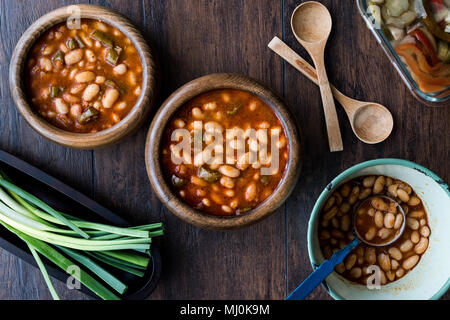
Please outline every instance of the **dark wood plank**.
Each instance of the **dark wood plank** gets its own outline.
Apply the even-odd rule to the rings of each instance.
[[[342,108],[337,106],[344,143],[344,151],[340,153],[329,153],[319,90],[301,74],[290,66],[286,66],[285,80],[286,84],[285,94],[288,101],[295,110],[306,140],[305,163],[300,181],[294,193],[286,203],[288,214],[288,289],[293,290],[312,270],[308,257],[306,237],[308,220],[315,201],[329,181],[345,169],[362,161],[385,157],[404,158],[421,164],[435,172],[446,181],[450,181],[450,167],[444,163],[449,160],[450,131],[448,124],[450,117],[450,108],[431,108],[417,102],[409,92],[375,40],[359,15],[355,1],[322,1],[329,9],[333,17],[333,31],[330,37],[326,54],[327,68],[330,81],[345,93],[358,99],[378,102],[387,106],[393,114],[396,128],[389,139],[383,143],[371,146],[358,141],[352,132],[348,121]],[[295,7],[302,1],[286,0],[284,15],[287,22],[284,24],[285,42],[306,58],[306,53],[296,41],[290,29],[289,19]],[[310,299],[330,299],[324,289],[320,288],[311,295]],[[444,298],[450,297],[448,292]]]
[[[91,183],[92,179],[92,153],[88,151],[79,151],[62,147],[50,142],[37,134],[30,128],[16,110],[10,95],[8,79],[8,64],[13,50],[17,41],[28,26],[41,16],[51,10],[75,2],[58,0],[47,1],[43,0],[34,0],[20,1],[8,0],[0,2],[0,40],[2,44],[0,51],[0,102],[2,106],[0,110],[0,148],[12,153],[52,174],[74,186],[86,194],[92,195]],[[2,288],[0,298],[17,299],[52,299],[39,271],[4,251],[0,251],[0,281]],[[74,298],[80,299],[85,296],[77,292],[67,290],[64,284],[55,281],[57,291],[61,293],[61,298],[69,299]]]
[[[252,228],[240,231],[220,233],[202,230],[183,223],[161,207],[150,189],[144,166],[144,140],[148,127],[144,127],[140,132],[114,147],[95,152],[95,187],[98,199],[111,199],[115,207],[132,217],[135,222],[150,221],[162,219],[168,229],[163,241],[164,266],[163,279],[151,298],[203,299],[210,298],[281,298],[284,294],[284,261],[285,257],[284,242],[284,218],[282,209],[269,219]],[[248,74],[281,91],[281,62],[268,59],[266,45],[273,34],[281,31],[281,3],[270,3],[262,1],[201,2],[197,1],[171,2],[143,1],[143,10],[138,6],[130,6],[122,1],[97,1],[129,15],[133,21],[143,28],[148,39],[156,48],[161,59],[163,79],[160,103],[175,89],[186,82],[202,75],[215,72],[234,72]]]

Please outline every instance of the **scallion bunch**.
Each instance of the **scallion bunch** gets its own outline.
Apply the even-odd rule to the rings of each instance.
[[[113,274],[105,269],[105,265],[142,277],[148,267],[151,256],[150,246],[154,237],[163,235],[163,223],[157,223],[134,227],[124,228],[98,223],[89,222],[58,211],[54,209],[36,197],[15,185],[4,173],[0,171],[0,224],[18,236],[27,244],[39,267],[54,299],[59,299],[42,261],[41,256],[45,257],[66,272],[70,267],[75,265],[79,267],[80,272],[71,275],[100,297],[107,300],[121,299],[118,297],[126,292],[127,286]]]

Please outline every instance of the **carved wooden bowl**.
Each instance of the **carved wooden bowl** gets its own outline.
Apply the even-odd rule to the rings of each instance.
[[[18,110],[33,129],[43,136],[61,145],[83,149],[91,149],[112,144],[134,132],[143,124],[149,113],[157,95],[158,83],[158,71],[155,61],[154,55],[141,34],[125,17],[107,8],[94,5],[77,5],[57,9],[41,17],[28,28],[18,42],[13,53],[10,64],[9,79],[12,96]],[[99,20],[118,29],[131,40],[139,54],[141,60],[143,72],[143,80],[141,93],[136,103],[127,116],[117,124],[108,129],[94,133],[74,133],[57,128],[48,122],[37,113],[29,103],[24,84],[24,67],[27,60],[28,53],[38,38],[47,30],[53,26],[64,21],[74,14],[79,14],[79,18],[87,18]]]
[[[146,168],[151,183],[158,197],[172,213],[187,222],[202,228],[220,230],[236,229],[251,225],[267,217],[277,209],[286,199],[292,191],[299,177],[302,161],[301,157],[302,143],[300,134],[293,116],[280,97],[268,88],[245,76],[230,74],[212,74],[194,80],[186,84],[174,92],[163,104],[154,118],[148,133],[146,144]],[[289,158],[283,177],[273,194],[251,211],[241,215],[229,217],[222,217],[209,215],[193,208],[187,204],[174,193],[164,177],[163,170],[160,159],[162,136],[167,125],[178,109],[193,98],[202,93],[217,89],[226,89],[224,88],[242,90],[250,92],[262,99],[272,108],[280,120],[286,134],[289,146]]]

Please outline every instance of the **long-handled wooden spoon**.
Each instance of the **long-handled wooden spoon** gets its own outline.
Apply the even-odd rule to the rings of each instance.
[[[383,141],[391,134],[393,127],[393,118],[391,112],[383,105],[371,102],[359,101],[348,97],[331,85],[331,89],[334,96],[339,102],[345,110],[350,122],[353,131],[360,140],[368,144],[375,144]],[[310,80],[318,85],[317,73],[315,69],[281,40],[275,36],[267,46],[289,63],[295,68],[302,73]]]
[[[306,49],[313,60],[316,67],[318,80],[319,84],[327,129],[330,152],[340,151],[344,150],[335,106],[330,86],[326,72],[324,60],[324,53],[327,40],[331,31],[332,25],[331,15],[326,7],[318,2],[309,1],[301,4],[294,10],[291,19],[291,27],[294,34],[301,45]]]

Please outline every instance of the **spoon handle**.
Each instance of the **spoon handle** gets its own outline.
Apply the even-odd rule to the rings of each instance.
[[[305,60],[294,51],[280,39],[275,36],[267,46],[304,75],[311,81],[317,85],[319,85],[317,74],[315,68],[313,67]],[[331,90],[334,96],[344,108],[346,112],[354,110],[346,110],[351,106],[358,102],[357,101],[346,96],[337,89],[330,83]]]
[[[335,253],[329,260],[325,260],[316,270],[294,290],[285,300],[303,300],[333,271],[336,266],[343,262],[343,261],[350,251],[358,245],[360,241],[356,236],[353,241],[346,246]]]
[[[337,99],[342,94],[329,84],[324,65],[323,53],[320,53],[318,61],[315,61],[317,70],[316,70],[302,58],[298,55],[283,42],[278,37],[274,37],[268,46],[271,49],[282,57],[320,87],[326,122],[330,151],[343,151],[343,145],[336,111],[333,98],[333,94]]]
[[[332,152],[343,151],[343,144],[339,124],[338,118],[334,101],[330,85],[326,71],[323,51],[318,50],[316,55],[312,56],[316,67],[316,71],[318,76],[320,90],[324,112],[329,144],[330,150]]]

